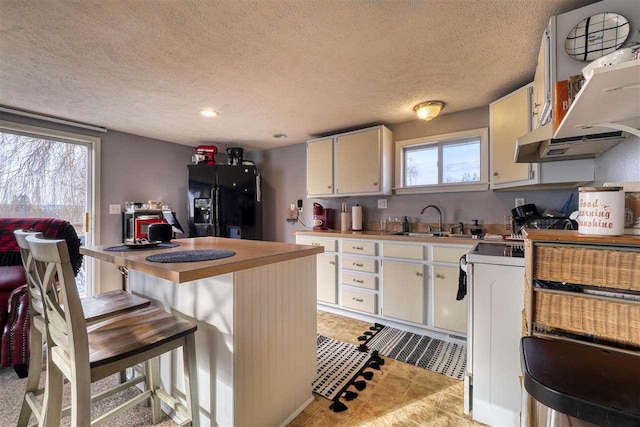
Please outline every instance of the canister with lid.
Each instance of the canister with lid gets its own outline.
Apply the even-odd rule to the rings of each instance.
[[[579,203],[578,230],[580,234],[599,235],[607,235],[614,236],[623,234],[624,230],[624,192],[622,187],[579,187]]]

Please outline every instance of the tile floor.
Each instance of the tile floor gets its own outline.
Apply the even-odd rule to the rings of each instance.
[[[367,382],[367,388],[359,393],[358,399],[345,403],[349,409],[336,414],[328,408],[332,402],[315,394],[315,399],[289,426],[293,427],[330,426],[396,426],[463,427],[480,426],[463,413],[463,382],[386,357],[381,371],[376,371],[372,380]],[[318,310],[318,333],[341,341],[358,344],[357,338],[372,324],[328,313]]]

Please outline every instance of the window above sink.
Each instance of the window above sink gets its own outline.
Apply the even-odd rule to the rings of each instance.
[[[395,194],[404,194],[466,191],[482,191],[487,190],[489,185],[488,166],[488,128],[480,128],[471,130],[395,142]]]

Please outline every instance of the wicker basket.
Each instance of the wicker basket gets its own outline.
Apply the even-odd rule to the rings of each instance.
[[[560,329],[575,333],[592,335],[599,338],[640,347],[640,304],[632,302],[617,302],[595,297],[572,294],[543,291],[535,291],[534,316],[533,321],[541,326]]]
[[[564,246],[553,246],[535,245],[534,254],[535,258],[533,275],[535,279],[564,282],[625,290],[640,291],[640,252],[603,249],[592,249]]]
[[[527,326],[527,319],[525,314],[525,310],[522,310],[522,336],[528,336],[529,334],[529,332]]]

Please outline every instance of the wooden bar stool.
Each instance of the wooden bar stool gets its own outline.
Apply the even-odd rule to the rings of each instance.
[[[47,380],[43,405],[45,412],[41,425],[56,426],[60,424],[63,376],[68,379],[71,389],[71,426],[99,425],[144,400],[150,399],[154,424],[160,420],[160,399],[187,419],[181,425],[198,425],[197,383],[194,334],[197,328],[193,323],[178,318],[156,308],[145,308],[110,318],[94,325],[88,331],[79,297],[65,240],[46,240],[36,236],[28,236],[27,240],[35,265],[34,269],[41,288],[47,339]],[[90,418],[91,403],[90,384],[139,363],[149,364],[150,388],[92,422]],[[186,407],[159,388],[157,374],[159,355],[182,347],[184,367]],[[64,304],[64,310],[58,302],[56,284],[59,284]],[[124,383],[112,389],[118,391],[135,384]],[[103,394],[113,394],[111,390]]]
[[[37,420],[41,421],[42,408],[36,397],[45,390],[38,388],[40,379],[43,359],[42,354],[43,339],[46,333],[42,295],[34,270],[35,265],[30,252],[26,237],[31,235],[44,236],[39,232],[29,232],[17,229],[14,234],[20,250],[29,292],[29,305],[31,326],[30,333],[30,343],[31,353],[29,361],[29,372],[26,389],[17,425],[21,427],[27,425],[32,412]],[[123,291],[114,291],[101,294],[97,296],[81,299],[81,303],[87,324],[89,325],[125,312],[150,306],[150,301]]]

